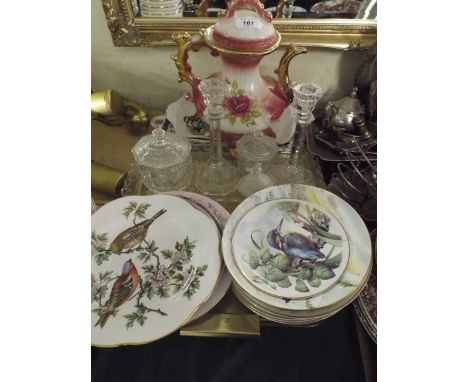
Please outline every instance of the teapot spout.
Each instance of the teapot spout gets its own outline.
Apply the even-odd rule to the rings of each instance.
[[[292,44],[290,44],[284,53],[281,59],[278,67],[275,71],[278,77],[276,89],[276,93],[283,98],[288,102],[292,102],[293,97],[292,86],[291,82],[289,78],[289,64],[292,59],[297,55],[307,53],[307,49],[304,47]]]

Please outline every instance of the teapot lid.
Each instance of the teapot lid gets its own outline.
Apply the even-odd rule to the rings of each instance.
[[[271,51],[278,46],[280,39],[280,35],[275,29],[272,23],[272,16],[270,12],[265,12],[263,4],[258,0],[231,0],[228,4],[228,10],[220,13],[216,24],[212,29],[210,38],[220,46],[228,49],[246,52],[258,52]]]
[[[138,141],[132,149],[133,156],[138,165],[142,165],[156,169],[162,169],[182,163],[187,160],[191,152],[191,145],[185,138],[173,133],[166,132],[158,122],[156,117],[151,120],[151,125],[154,129],[151,134],[143,137]]]

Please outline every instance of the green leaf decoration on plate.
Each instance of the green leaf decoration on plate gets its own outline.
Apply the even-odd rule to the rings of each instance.
[[[328,267],[328,268],[333,269],[337,268],[340,264],[342,260],[342,253],[341,253],[337,255],[324,261],[323,264]]]
[[[112,255],[112,252],[110,251],[106,251],[99,253],[95,256],[95,260],[97,265],[102,265],[103,262],[108,261],[110,256]]]
[[[263,248],[263,249],[259,251],[259,257],[262,263],[263,264],[267,264],[273,257],[273,256],[269,250],[268,248]]]
[[[300,268],[299,271],[295,272],[293,275],[299,279],[304,280],[308,280],[312,278],[313,276],[313,272],[312,270],[305,267],[304,268]]]
[[[289,279],[290,278],[286,278],[282,280],[277,282],[277,285],[282,288],[289,288],[292,284]]]
[[[147,203],[141,203],[143,204],[138,205],[137,209],[136,207],[135,215],[140,218],[145,218],[145,215],[146,211],[151,205]]]
[[[129,206],[127,206],[124,210],[123,215],[127,218],[129,217],[131,213],[137,209],[137,203],[132,201],[130,203],[129,201]]]
[[[170,297],[169,293],[169,289],[167,288],[159,287],[161,288],[157,288],[156,291],[157,295],[161,298],[166,298]]]
[[[335,273],[330,269],[326,266],[322,264],[316,264],[313,271],[313,275],[318,278],[322,280],[326,280],[334,277]]]
[[[309,285],[315,288],[319,287],[321,284],[321,280],[318,278],[313,278],[310,280],[308,280]]]
[[[128,329],[132,327],[133,327],[134,323],[138,323],[141,326],[143,326],[145,321],[147,318],[145,314],[146,310],[142,308],[138,308],[137,311],[130,314],[123,316],[127,319],[126,328]]]
[[[287,275],[277,268],[273,266],[269,265],[265,267],[265,277],[268,281],[275,282],[281,281],[287,277]]]
[[[273,257],[272,261],[271,259],[271,264],[280,270],[283,271],[287,270],[290,264],[290,260],[288,256],[284,254],[278,254],[277,256]]]
[[[134,219],[133,217],[134,223],[136,218],[145,218],[146,211],[150,206],[150,204],[146,203],[142,203],[138,205],[136,202],[130,201],[128,206],[124,209],[123,214],[127,219],[128,219],[133,212],[134,216]]]
[[[258,255],[257,254],[255,251],[251,250],[248,255],[248,261],[249,265],[252,269],[256,269],[260,264]]]
[[[306,285],[302,280],[298,279],[296,279],[296,283],[295,290],[299,292],[303,292],[304,293],[309,291],[308,287]]]
[[[108,241],[107,234],[108,233],[105,233],[99,234],[94,231],[92,231],[92,233],[91,237],[93,241],[99,241],[104,242],[104,243]]]
[[[94,230],[91,235],[91,250],[92,256],[97,264],[100,265],[105,261],[108,261],[112,253],[107,247],[108,243],[107,233],[102,233],[98,234]]]
[[[339,283],[342,287],[356,287],[356,285],[355,284],[345,280],[340,280]]]
[[[113,279],[112,275],[113,271],[107,271],[103,273],[99,272],[99,281],[92,273],[91,278],[91,302],[96,302],[101,303],[102,299],[105,298],[107,292],[109,288],[107,284]]]

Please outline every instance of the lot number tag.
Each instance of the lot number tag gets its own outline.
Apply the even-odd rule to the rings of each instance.
[[[237,29],[238,28],[252,28],[259,29],[260,27],[260,23],[258,19],[252,17],[246,16],[245,17],[241,17],[236,19],[235,21]]]

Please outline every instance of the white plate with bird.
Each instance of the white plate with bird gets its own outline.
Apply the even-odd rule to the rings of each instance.
[[[288,184],[267,188],[252,195],[243,201],[232,213],[223,233],[222,244],[224,261],[236,284],[249,295],[261,302],[267,307],[280,313],[284,309],[295,311],[303,316],[322,315],[335,311],[350,303],[357,296],[364,286],[370,274],[372,262],[371,243],[368,231],[364,223],[356,211],[347,203],[337,196],[325,190],[312,186]],[[324,211],[329,211],[344,229],[349,247],[349,259],[339,280],[334,286],[311,298],[299,299],[282,298],[266,293],[253,285],[244,276],[242,272],[238,267],[233,252],[233,237],[238,224],[247,213],[257,206],[270,201],[281,199],[287,199],[310,202],[321,207]],[[315,288],[308,282],[313,280],[314,274],[304,273],[300,278],[307,289]]]
[[[222,263],[219,247],[220,237],[218,230],[212,219],[180,198],[168,195],[126,196],[113,201],[100,208],[92,217],[91,317],[92,333],[92,342],[94,346],[108,347],[145,344],[161,338],[175,331],[190,319],[196,311],[212,294],[219,280]]]
[[[238,268],[252,285],[271,295],[282,298],[295,299],[310,298],[323,292],[332,287],[340,280],[349,259],[349,248],[346,234],[342,226],[329,211],[312,202],[288,199],[278,199],[258,205],[245,214],[236,226],[232,241],[233,256]]]

